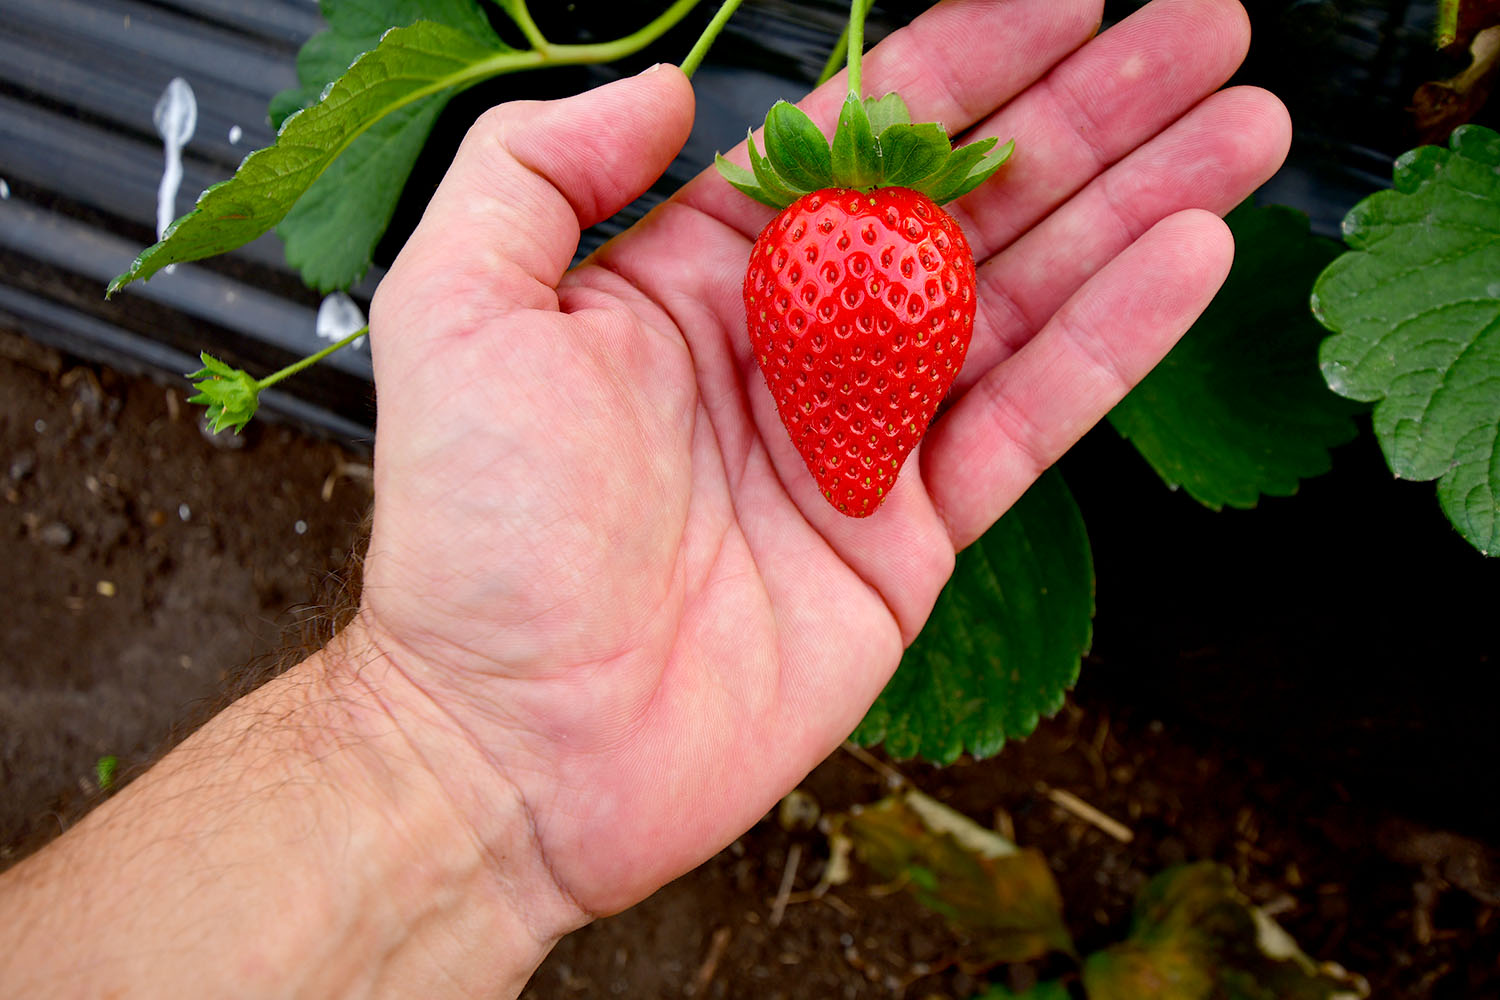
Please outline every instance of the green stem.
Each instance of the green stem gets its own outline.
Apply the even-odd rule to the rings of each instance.
[[[741,0],[724,0],[718,11],[698,39],[680,67],[684,74],[691,78],[716,40],[722,29],[732,16],[740,4]]]
[[[849,26],[847,22],[831,50],[828,58],[814,86],[821,86],[830,81],[847,63],[849,37]],[[862,0],[862,7],[861,18],[867,17],[869,10],[873,4],[873,0]]]
[[[814,86],[821,86],[831,80],[845,64],[847,57],[848,35],[848,28],[847,23],[830,53],[828,58]]]
[[[609,62],[637,52],[659,38],[685,17],[702,0],[676,0],[667,10],[636,32],[608,42],[585,45],[549,45],[548,52],[552,58],[544,58],[541,64],[556,65]]]
[[[369,330],[368,324],[327,347],[257,381],[257,390],[263,390],[278,382],[307,368],[368,334]]]
[[[849,93],[858,99],[862,97],[862,56],[864,44],[864,26],[867,10],[864,0],[850,0],[850,16],[847,34],[848,52],[847,60]]]
[[[547,40],[533,20],[524,0],[495,0],[498,4],[515,23],[529,43],[538,51],[545,52],[552,48],[551,43]]]
[[[1441,0],[1439,7],[1437,33],[1437,47],[1444,48],[1456,41],[1458,23],[1458,16],[1459,0]]]

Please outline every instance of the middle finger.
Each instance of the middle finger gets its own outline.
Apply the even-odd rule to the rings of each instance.
[[[1249,21],[1239,0],[1156,0],[1092,40],[962,139],[969,141],[989,137],[1016,140],[1016,152],[996,178],[947,208],[963,226],[978,263],[1003,249],[1114,163],[1171,125],[1227,80],[1243,60],[1249,41]]]

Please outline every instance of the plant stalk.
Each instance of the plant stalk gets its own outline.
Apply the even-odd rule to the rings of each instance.
[[[717,12],[679,67],[690,79],[704,59],[725,25],[740,5],[741,0],[724,0]]]
[[[838,38],[830,52],[829,56],[814,86],[821,86],[831,80],[845,65],[847,61],[849,37],[849,26],[847,21]],[[861,0],[863,7],[860,17],[867,17],[869,10],[873,4],[873,0]]]
[[[867,6],[865,0],[850,0],[850,16],[847,34],[847,51],[848,83],[849,93],[857,99],[862,99],[862,56],[864,44],[864,25],[867,13]]]
[[[367,336],[370,328],[366,325],[327,347],[257,381],[257,390],[263,390],[288,377],[318,362],[362,337]]]
[[[1440,0],[1437,23],[1436,42],[1438,48],[1445,48],[1456,41],[1458,26],[1459,0]]]
[[[552,46],[542,33],[532,18],[524,0],[495,0],[513,21],[530,44],[537,50],[544,53],[550,50]]]

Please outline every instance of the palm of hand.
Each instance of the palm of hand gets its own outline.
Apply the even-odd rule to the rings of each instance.
[[[417,684],[478,742],[527,803],[550,871],[583,910],[600,913],[628,905],[745,829],[856,725],[929,611],[955,556],[1160,357],[1206,304],[1228,264],[1223,226],[1197,209],[1225,212],[1281,162],[1286,121],[1269,94],[1233,90],[1204,100],[1243,56],[1244,24],[1237,4],[1163,0],[1042,74],[1084,41],[1097,19],[1096,3],[1021,0],[998,11],[967,3],[941,6],[867,57],[868,90],[900,89],[916,115],[1019,140],[1017,161],[958,210],[981,267],[981,317],[953,399],[877,516],[852,522],[827,507],[781,427],[745,341],[739,288],[750,241],[767,216],[713,176],[701,177],[635,229],[564,277],[580,228],[627,202],[665,167],[691,126],[691,95],[680,73],[661,71],[555,105],[507,106],[478,125],[379,295],[372,317],[380,402],[375,523],[363,607],[394,662],[423,665]],[[973,53],[973,73],[955,82],[940,63],[943,38],[994,38]],[[825,89],[803,104],[821,122],[834,116],[841,93]],[[1097,85],[1141,61],[1132,84],[1105,95]],[[1115,106],[1084,111],[1067,96],[1088,91]],[[1075,116],[1107,123],[1080,141]]]

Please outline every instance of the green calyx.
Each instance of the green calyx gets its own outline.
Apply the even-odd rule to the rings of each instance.
[[[252,376],[206,353],[200,353],[201,369],[187,376],[195,380],[194,387],[199,392],[188,399],[188,403],[206,405],[209,428],[216,434],[228,427],[238,434],[253,416],[258,406],[261,385]]]
[[[917,190],[941,205],[976,189],[1005,163],[1014,148],[1014,140],[1000,147],[994,137],[953,149],[943,127],[936,123],[912,123],[905,102],[894,92],[879,98],[863,99],[851,93],[844,103],[831,144],[806,114],[786,101],[778,101],[768,112],[763,132],[765,155],[761,154],[752,135],[747,139],[751,168],[747,170],[718,155],[715,166],[730,184],[751,198],[775,208],[784,208],[807,193],[833,186],[864,190],[896,186]]]

